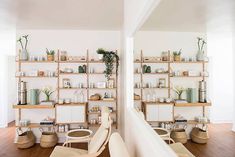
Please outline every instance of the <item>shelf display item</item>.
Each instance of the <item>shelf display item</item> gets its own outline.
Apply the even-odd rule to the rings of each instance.
[[[203,81],[199,81],[199,102],[200,102],[202,103],[207,102],[207,92],[206,85],[206,81],[202,80]]]
[[[95,94],[90,96],[90,100],[97,101],[101,99],[101,95],[97,93]]]
[[[151,73],[151,66],[143,65],[143,73]]]
[[[78,73],[86,73],[86,65],[81,65],[83,66],[79,66],[78,69]]]
[[[115,80],[113,79],[109,79],[107,82],[107,87],[110,88],[114,88],[114,84]]]
[[[74,103],[78,103],[79,101],[79,95],[78,91],[75,91],[73,95],[73,101]]]
[[[140,95],[134,93],[134,100],[140,100],[141,99]]]
[[[26,82],[22,81],[20,82],[18,82],[18,105],[26,105],[27,103],[27,91]]]
[[[106,88],[106,82],[97,82],[96,84],[97,88]]]
[[[186,90],[187,98],[187,102],[191,103],[195,103],[198,102],[197,94],[198,96],[197,91],[197,89],[195,88],[189,88]]]
[[[60,61],[67,61],[67,52],[65,51],[61,51],[60,54]]]
[[[166,86],[166,79],[164,78],[159,78],[159,80],[158,87],[161,88],[165,88]]]
[[[39,98],[40,90],[38,89],[30,89],[30,95],[29,93],[30,97],[30,103],[31,105],[35,105],[39,104]]]
[[[79,102],[81,103],[85,102],[85,99],[83,91],[81,91],[79,95]]]
[[[163,62],[164,61],[168,61],[169,56],[168,58],[168,52],[162,52],[161,57]]]
[[[71,88],[71,84],[70,79],[66,78],[64,78],[63,81],[63,88]]]

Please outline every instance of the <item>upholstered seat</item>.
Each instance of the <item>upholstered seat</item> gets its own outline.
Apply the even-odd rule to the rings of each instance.
[[[51,155],[49,156],[52,157],[96,157],[100,154],[101,154],[109,140],[109,139],[111,132],[111,126],[112,120],[111,120],[109,111],[107,107],[103,107],[102,109],[101,116],[101,125],[92,138],[86,138],[75,140],[71,140],[67,141],[62,145],[64,146],[56,146]],[[70,143],[80,143],[83,142],[88,142],[88,149],[87,151],[85,150],[67,147],[64,147],[72,144]]]
[[[50,156],[51,157],[78,157],[76,156],[81,155],[88,154],[88,151],[87,150],[72,148],[60,146],[56,146],[53,152]]]
[[[110,156],[113,157],[130,157],[128,153],[127,149],[124,142],[121,137],[118,133],[113,133],[110,138],[109,145]]]
[[[174,143],[169,145],[173,150],[179,157],[195,157],[183,144],[178,142],[179,143]]]

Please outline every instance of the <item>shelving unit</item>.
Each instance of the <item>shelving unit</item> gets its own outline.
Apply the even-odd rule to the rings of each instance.
[[[90,88],[88,87],[90,82],[90,77],[95,77],[95,75],[106,75],[103,73],[89,73],[89,68],[91,64],[104,64],[104,62],[102,61],[90,60],[89,53],[87,49],[86,56],[86,60],[84,61],[60,61],[60,51],[58,51],[57,56],[56,58],[55,56],[55,61],[21,61],[15,60],[18,65],[18,72],[22,72],[22,64],[28,64],[26,65],[37,64],[55,64],[56,68],[56,74],[54,77],[42,76],[16,76],[16,77],[20,83],[22,79],[47,79],[51,78],[56,79],[55,85],[56,89],[56,102],[58,102],[61,97],[61,93],[64,91],[81,90],[86,91],[87,99],[87,101],[83,103],[78,103],[62,104],[56,104],[52,106],[50,105],[13,105],[13,109],[18,109],[19,113],[19,120],[21,120],[21,110],[24,109],[53,109],[55,112],[55,118],[57,117],[56,112],[56,106],[64,106],[68,105],[71,106],[86,105],[86,109],[85,113],[86,117],[86,121],[85,123],[90,127],[99,126],[99,124],[95,125],[89,125],[88,118],[92,114],[88,112],[89,106],[93,103],[97,103],[96,106],[102,106],[102,104],[98,104],[101,102],[106,103],[112,103],[112,107],[114,107],[116,111],[111,113],[114,115],[116,120],[113,125],[117,128],[118,128],[118,76],[116,72],[112,74],[115,81],[114,83],[116,87],[114,88]],[[62,78],[62,76],[68,76],[70,75],[72,76],[77,75],[84,75],[85,77],[86,83],[86,87],[80,88],[75,87],[69,88],[64,88],[60,86],[60,82]],[[115,93],[115,99],[113,100],[99,100],[95,101],[89,99],[90,95],[90,91],[94,91],[92,90],[102,91],[106,91],[104,90],[116,92]],[[78,64],[85,64],[86,66],[86,73],[61,73],[61,65],[75,65]],[[35,127],[40,127],[40,125],[36,123],[31,123],[28,127],[37,128]],[[98,112],[97,114],[93,114],[95,115],[99,115]]]
[[[207,62],[209,61],[171,61],[170,53],[168,53],[168,61],[144,61],[143,52],[141,49],[140,58],[140,59],[134,61],[134,64],[138,64],[141,69],[143,69],[143,65],[146,64],[158,64],[162,65],[167,66],[166,72],[164,73],[134,73],[135,76],[139,76],[140,78],[140,83],[142,87],[138,88],[135,87],[134,90],[140,90],[140,95],[141,99],[139,100],[133,100],[136,102],[140,102],[141,104],[142,111],[144,112],[146,118],[146,107],[148,104],[151,105],[162,105],[160,106],[168,105],[172,104],[172,115],[174,118],[174,112],[175,107],[202,107],[202,115],[205,116],[205,108],[211,106],[211,102],[203,103],[198,103],[200,102],[194,103],[178,103],[174,102],[168,103],[161,103],[157,101],[155,102],[146,102],[143,98],[143,91],[146,90],[167,90],[168,99],[169,98],[171,98],[172,90],[172,84],[171,79],[179,79],[177,78],[186,79],[199,79],[204,80],[209,76],[173,76],[172,73],[172,65],[183,64],[198,64],[202,66],[202,72],[205,72],[205,64],[209,63]],[[167,75],[167,87],[162,88],[154,87],[148,88],[143,86],[143,76],[146,75],[151,75],[148,77],[163,75],[161,74]],[[207,124],[205,123],[201,123],[194,120],[188,120],[187,124]],[[154,121],[157,122],[166,122],[164,121]],[[170,122],[174,123],[174,119]]]

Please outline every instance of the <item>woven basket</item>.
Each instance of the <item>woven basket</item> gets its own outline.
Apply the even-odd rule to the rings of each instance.
[[[57,134],[54,132],[49,132],[43,131],[40,139],[40,146],[44,148],[48,148],[53,147],[57,144],[58,140]]]
[[[207,143],[207,142],[209,138],[208,132],[207,130],[203,130],[197,127],[194,127],[191,132],[191,137],[192,141],[199,144],[203,144]]]
[[[183,144],[187,143],[187,136],[185,131],[186,130],[181,128],[179,129],[173,129],[171,132],[170,136],[175,142],[179,142]]]
[[[24,132],[20,134],[19,133],[17,130],[18,134],[17,143],[17,147],[20,149],[24,149],[32,147],[35,143],[36,139],[32,131],[29,130]]]

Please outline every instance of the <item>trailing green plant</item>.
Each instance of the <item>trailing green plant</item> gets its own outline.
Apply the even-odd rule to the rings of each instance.
[[[203,49],[205,44],[207,44],[205,40],[203,38],[197,37],[198,42],[197,43],[198,47],[198,51],[204,52]]]
[[[115,64],[114,66],[114,62],[116,65],[116,73],[118,73],[119,61],[119,57],[115,52],[111,51],[107,51],[101,48],[100,47],[97,51],[97,54],[99,54],[103,55],[102,60],[104,61],[106,68],[104,72],[105,74],[105,78],[106,76],[107,80],[111,80],[110,79],[112,75],[112,72],[114,68]]]
[[[18,37],[20,38],[16,41],[20,43],[22,50],[25,49],[27,49],[28,40],[28,36],[30,35],[25,35],[20,37]],[[23,43],[22,39],[25,39],[25,43],[23,46]]]
[[[180,56],[182,52],[182,49],[178,50],[180,51],[173,51],[173,56]]]
[[[47,55],[54,55],[55,53],[55,51],[53,50],[48,50],[46,47],[46,51]]]
[[[182,87],[178,86],[175,86],[173,89],[177,95],[179,100],[180,100],[183,93],[186,89]]]

